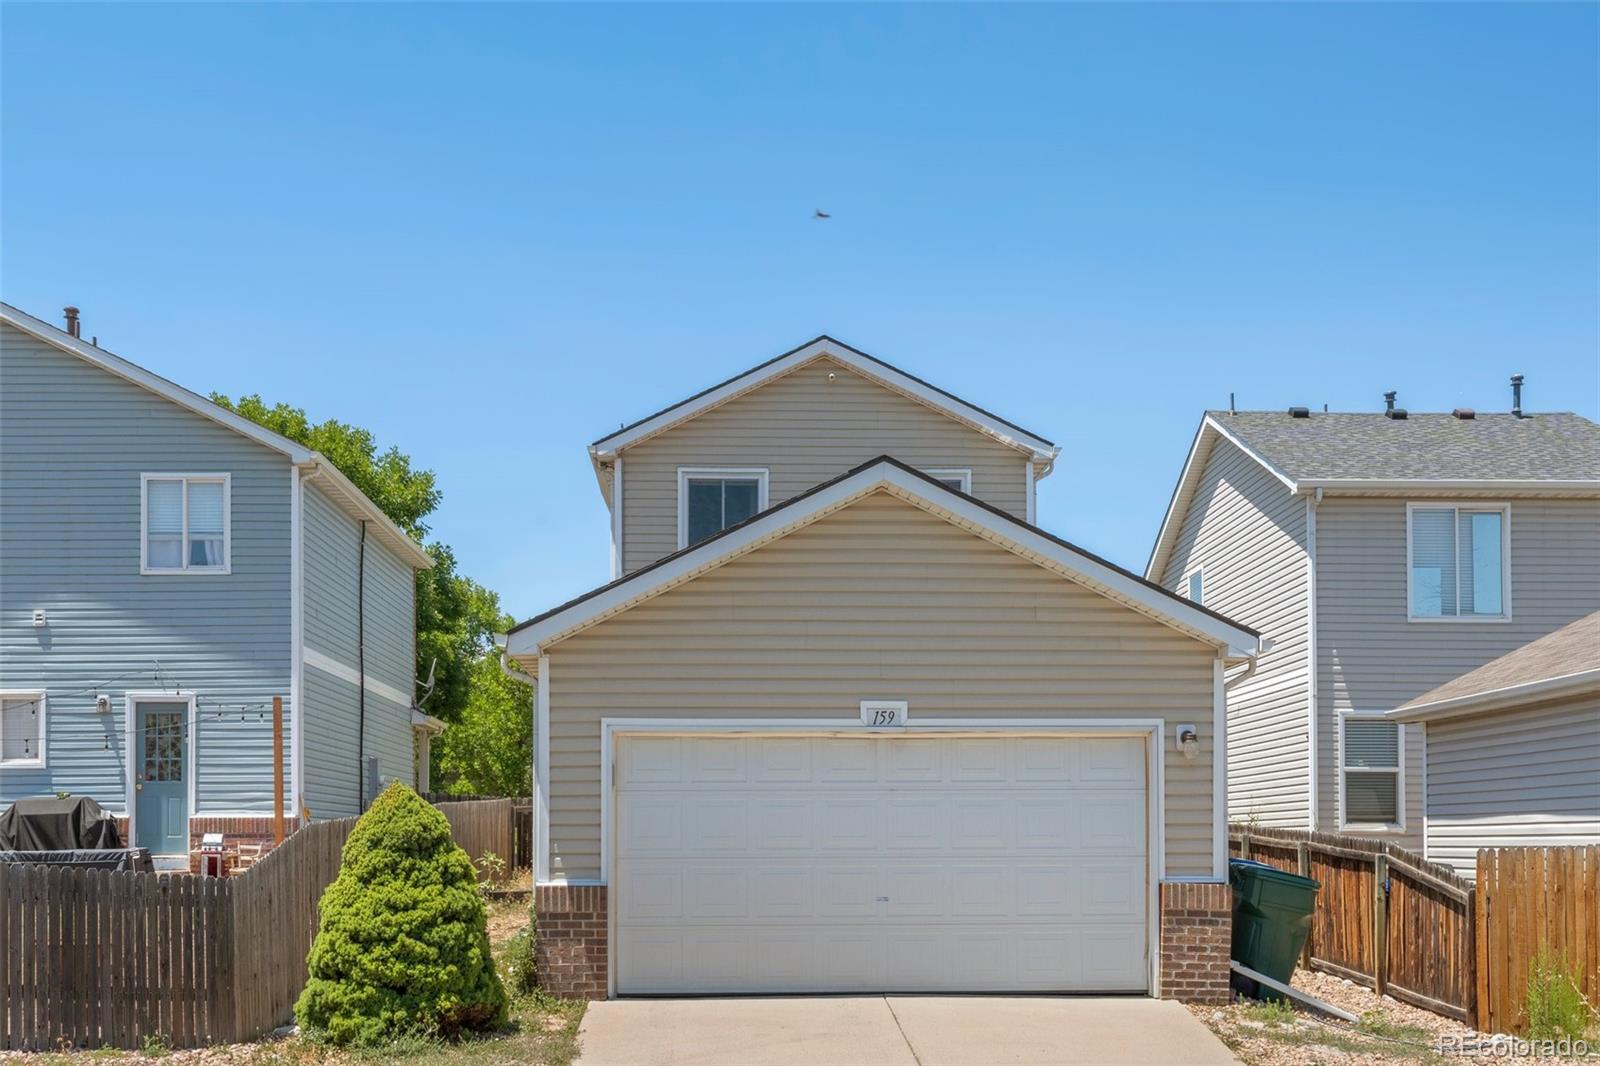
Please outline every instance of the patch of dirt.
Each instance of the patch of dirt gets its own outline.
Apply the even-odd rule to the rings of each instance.
[[[514,935],[529,924],[531,920],[531,911],[529,902],[525,900],[491,901],[487,907],[487,929],[491,947],[497,952]]]

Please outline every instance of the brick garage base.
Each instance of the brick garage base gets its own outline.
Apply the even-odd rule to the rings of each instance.
[[[1225,1003],[1229,1000],[1232,896],[1229,884],[1175,883],[1167,882],[1160,885],[1160,981],[1162,998],[1198,1003]]]
[[[591,1000],[607,998],[607,886],[538,885],[535,890],[534,905],[537,928],[535,964],[540,987],[555,995],[567,998]]]

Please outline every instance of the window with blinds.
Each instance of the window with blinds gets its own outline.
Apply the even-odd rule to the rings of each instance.
[[[142,573],[228,573],[230,563],[229,475],[164,475],[144,474]]]
[[[1410,616],[1414,619],[1466,618],[1506,618],[1507,581],[1505,565],[1506,509],[1413,505],[1409,510],[1409,536]]]
[[[1342,820],[1345,827],[1358,825],[1399,826],[1404,823],[1401,817],[1402,781],[1400,725],[1378,716],[1348,716],[1342,719]]]
[[[45,743],[45,693],[41,691],[7,692],[0,695],[0,765],[12,767],[43,767]]]

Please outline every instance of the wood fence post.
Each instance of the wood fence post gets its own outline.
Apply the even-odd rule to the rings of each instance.
[[[1246,831],[1240,834],[1240,858],[1247,860],[1251,858],[1250,849],[1250,834]]]
[[[1308,841],[1301,841],[1296,844],[1297,862],[1297,871],[1300,876],[1310,879],[1311,874],[1311,865]],[[1313,940],[1316,924],[1314,918],[1310,929],[1306,938],[1301,955],[1301,966],[1306,969],[1310,969],[1313,948]]]
[[[1387,855],[1381,851],[1374,856],[1373,934],[1374,956],[1374,981],[1375,991],[1380,997],[1385,994],[1388,972],[1388,947],[1387,928],[1388,894],[1385,886],[1388,876]]]
[[[274,792],[273,829],[275,846],[283,843],[285,834],[284,819],[283,723],[283,702],[281,696],[274,696],[272,701],[273,713],[273,782]]]

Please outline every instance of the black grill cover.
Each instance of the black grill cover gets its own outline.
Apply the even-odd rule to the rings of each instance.
[[[122,846],[115,819],[106,814],[97,802],[88,797],[70,797],[63,799],[51,797],[18,800],[0,816],[0,850],[38,851],[118,849]]]
[[[0,850],[0,863],[66,866],[78,869],[94,869],[115,871],[154,872],[153,863],[146,848],[126,849],[55,851],[34,851]]]

